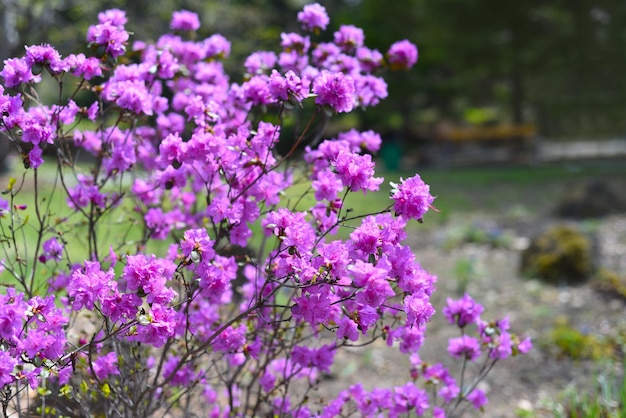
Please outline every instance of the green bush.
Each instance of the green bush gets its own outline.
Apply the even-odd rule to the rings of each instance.
[[[564,225],[559,225],[550,228],[532,240],[529,247],[522,253],[520,270],[524,276],[537,278],[553,284],[572,284],[584,282],[590,277],[593,269],[591,240],[584,234],[571,227]]]
[[[576,360],[587,359],[596,360],[613,358],[617,349],[616,343],[612,339],[583,332],[569,324],[566,319],[559,319],[550,334],[549,341],[550,347],[557,351],[557,355],[571,358]]]

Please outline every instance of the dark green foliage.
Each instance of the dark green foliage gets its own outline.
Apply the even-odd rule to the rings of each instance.
[[[419,70],[400,74],[389,85],[390,99],[382,103],[376,112],[362,112],[360,116],[373,128],[385,127],[405,146],[413,146],[418,138],[428,138],[433,124],[443,119],[460,122],[467,108],[495,107],[501,120],[534,122],[539,125],[541,136],[588,137],[621,135],[625,127],[623,115],[626,108],[626,80],[622,75],[626,70],[625,2],[616,0],[567,2],[562,0],[510,2],[491,0],[398,0],[391,2],[376,0],[318,0],[332,15],[329,30],[312,41],[327,41],[341,24],[348,23],[362,27],[367,34],[367,44],[383,52],[397,39],[407,38],[418,45],[420,51]],[[1,2],[0,17],[7,24],[0,28],[0,60],[23,53],[23,46],[45,39],[59,48],[61,53],[80,52],[85,42],[84,36],[75,36],[97,21],[97,12],[113,6],[126,10],[136,39],[150,39],[163,32],[173,10],[186,9],[199,13],[203,25],[197,35],[202,38],[218,32],[233,41],[232,61],[226,63],[229,70],[237,70],[245,56],[254,50],[270,48],[280,37],[280,32],[298,30],[298,25],[293,18],[307,1],[295,0],[160,0],[157,8],[150,0],[101,0],[88,2],[77,0],[23,0]]]

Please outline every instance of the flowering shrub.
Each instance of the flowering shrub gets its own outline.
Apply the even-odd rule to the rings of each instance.
[[[1,283],[5,289],[0,295],[0,400],[4,414],[34,412],[43,415],[148,417],[174,413],[182,415],[323,417],[373,414],[453,416],[468,404],[481,409],[488,400],[476,386],[497,361],[530,350],[530,341],[510,334],[508,321],[485,322],[480,316],[483,308],[468,296],[450,301],[442,313],[463,332],[449,343],[449,354],[463,362],[462,374],[456,379],[442,364],[427,364],[418,357],[426,325],[435,312],[430,302],[437,278],[422,269],[405,243],[407,221],[421,221],[435,199],[418,175],[393,184],[390,206],[368,215],[354,214],[345,204],[349,193],[377,191],[383,179],[376,176],[372,154],[380,148],[381,138],[373,132],[347,131],[334,138],[308,142],[308,133],[321,112],[329,116],[375,105],[387,95],[386,83],[378,74],[384,69],[407,70],[417,62],[417,48],[406,39],[391,46],[387,54],[366,48],[362,29],[342,25],[330,43],[314,40],[330,23],[324,7],[312,3],[297,15],[306,34],[281,34],[281,52],[257,51],[245,60],[246,76],[240,83],[230,81],[220,62],[229,56],[230,44],[219,34],[196,42],[194,32],[201,26],[197,15],[186,10],[174,13],[169,32],[152,44],[130,40],[125,14],[119,10],[104,11],[88,32],[89,54],[72,54],[64,58],[51,45],[28,46],[24,57],[7,59],[0,74],[0,129],[21,153],[26,171],[21,181],[11,178],[0,200]],[[365,345],[379,338],[412,359],[406,385],[368,390],[358,384],[332,398],[314,400],[313,391],[341,348]],[[280,155],[276,148],[284,121],[304,115],[303,109],[315,110],[290,149]],[[37,86],[42,81],[57,83],[58,102],[46,105],[39,98]],[[56,154],[56,175],[41,174],[45,150]],[[294,204],[286,192],[300,182],[309,186]],[[473,381],[465,376],[466,362],[482,364]],[[23,188],[32,188],[35,201],[26,201]],[[294,157],[297,148],[305,147],[303,159]],[[63,193],[65,205],[52,204]]]

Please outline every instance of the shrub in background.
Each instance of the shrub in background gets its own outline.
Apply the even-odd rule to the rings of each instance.
[[[581,283],[589,279],[593,271],[592,254],[592,244],[590,239],[583,233],[568,225],[557,225],[544,231],[532,239],[529,247],[522,252],[520,271],[527,276],[542,279],[549,283],[556,284],[564,283],[571,284]]]

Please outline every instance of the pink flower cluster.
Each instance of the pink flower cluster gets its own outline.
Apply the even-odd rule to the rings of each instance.
[[[428,383],[438,382],[442,404],[416,385],[417,375],[404,385],[368,391],[358,384],[317,408],[289,390],[295,380],[314,388],[342,348],[382,340],[414,359],[425,340],[425,328],[435,311],[430,302],[437,278],[422,268],[405,242],[407,221],[421,220],[435,199],[418,175],[392,185],[392,205],[373,214],[353,215],[345,200],[348,193],[377,191],[384,179],[376,176],[374,155],[383,141],[376,132],[352,130],[306,143],[308,130],[299,133],[305,156],[297,161],[293,150],[279,154],[282,123],[301,107],[331,116],[378,104],[388,93],[378,69],[410,69],[417,61],[417,48],[406,40],[392,45],[386,54],[366,47],[363,30],[343,24],[327,43],[313,39],[330,24],[324,7],[311,3],[297,15],[306,34],[282,33],[279,52],[257,51],[246,58],[244,80],[230,80],[221,62],[230,54],[230,43],[218,34],[196,41],[200,16],[186,9],[173,14],[169,32],[152,43],[130,42],[126,16],[121,10],[104,11],[86,35],[92,53],[64,57],[50,45],[29,46],[24,57],[7,59],[0,74],[0,130],[13,141],[31,172],[42,166],[44,147],[54,148],[61,160],[57,171],[68,207],[54,220],[38,211],[37,241],[27,245],[35,260],[31,272],[19,254],[0,263],[2,277],[11,277],[17,283],[0,296],[0,388],[13,400],[20,385],[43,388],[49,382],[70,386],[90,397],[103,394],[119,413],[145,415],[173,407],[172,399],[201,392],[212,416],[287,415],[297,417],[345,415],[352,410],[364,416],[381,413],[394,416],[431,411],[439,417],[453,399],[482,406],[486,401],[481,391],[460,389],[446,370],[415,360],[414,367]],[[511,335],[507,321],[487,323],[478,319],[483,309],[467,297],[444,308],[444,316],[462,329],[475,323],[480,337],[463,336],[450,341],[449,354],[464,361],[475,361],[486,350],[493,361],[528,351],[530,342]],[[33,101],[28,91],[44,78],[76,77],[78,89],[51,106]],[[31,279],[45,267],[53,296],[39,297]],[[18,216],[22,206],[0,199],[0,223]],[[95,328],[77,336],[69,327],[78,317],[91,319]],[[73,99],[84,87],[97,99],[83,108]],[[311,188],[295,202],[286,195],[301,181]],[[72,158],[86,154],[96,163],[83,172]],[[77,260],[71,240],[77,234],[88,255]],[[9,188],[11,200],[19,200],[19,192]],[[338,232],[347,226],[351,232],[342,239]],[[302,208],[309,192],[314,202]],[[124,59],[129,52],[138,60]],[[60,299],[65,310],[54,305]]]

